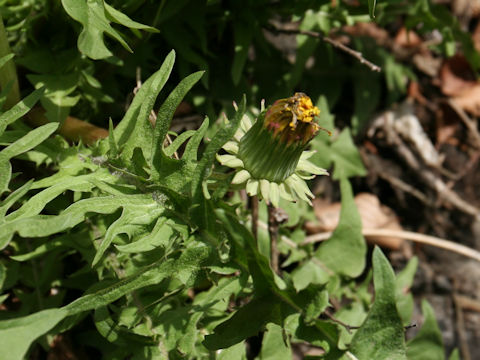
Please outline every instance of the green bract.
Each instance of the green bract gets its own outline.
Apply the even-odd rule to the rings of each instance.
[[[302,93],[296,93],[293,97],[277,100],[268,110],[261,112],[253,126],[248,116],[244,116],[240,127],[232,140],[226,143],[223,147],[229,154],[217,156],[218,161],[223,165],[235,168],[237,172],[232,181],[233,184],[245,184],[248,195],[258,195],[278,207],[280,196],[290,202],[301,199],[309,203],[314,196],[304,181],[319,175],[328,175],[327,171],[314,165],[307,160],[315,153],[311,151],[304,151],[310,141],[322,128],[312,120],[319,113],[319,109],[313,105],[309,97]]]

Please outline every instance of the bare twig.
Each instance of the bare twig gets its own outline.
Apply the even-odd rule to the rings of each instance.
[[[320,39],[323,41],[328,43],[340,50],[348,54],[358,60],[362,64],[368,67],[371,71],[381,72],[381,67],[364,58],[361,52],[354,50],[350,48],[338,41],[329,37],[323,35],[318,32],[296,29],[290,29],[280,28],[271,24],[265,28],[274,33],[279,33],[297,35],[304,35]]]
[[[381,72],[381,67],[375,64],[364,58],[361,52],[356,51],[337,41],[329,37],[323,37],[323,41],[324,41],[341,50],[355,58],[362,64],[366,65],[371,70],[377,72]]]
[[[474,144],[477,149],[480,149],[480,134],[474,121],[470,118],[468,116],[462,108],[458,106],[458,105],[454,100],[450,99],[447,101],[451,108],[458,114],[460,118],[464,123],[470,132],[475,143],[476,144]]]
[[[394,187],[400,190],[410,194],[429,206],[433,206],[434,202],[421,192],[412,186],[402,180],[394,174],[390,173],[388,163],[377,155],[367,153],[364,149],[360,149],[360,154],[364,163],[365,163],[370,170],[372,170],[375,175],[383,179],[388,182]]]
[[[480,301],[463,295],[457,294],[455,294],[455,301],[464,309],[477,312],[480,313]]]
[[[463,245],[447,240],[432,236],[401,230],[379,229],[363,229],[362,232],[363,236],[368,237],[396,237],[424,244],[433,246],[457,253],[476,260],[480,262],[480,252]],[[331,237],[332,232],[324,232],[309,236],[300,244],[302,245],[306,245],[326,240]]]
[[[376,129],[380,127],[384,131],[388,144],[392,145],[395,150],[398,154],[409,166],[412,170],[416,172],[421,179],[438,193],[439,198],[453,205],[462,211],[473,216],[480,216],[480,210],[462,198],[448,187],[443,180],[429,169],[425,168],[396,131],[393,125],[395,118],[399,116],[391,112],[387,112],[376,119],[373,126],[369,129],[369,136],[372,137]]]

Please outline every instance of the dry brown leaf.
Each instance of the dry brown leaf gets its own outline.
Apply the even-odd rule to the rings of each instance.
[[[384,45],[391,41],[388,32],[384,29],[380,28],[380,27],[373,23],[358,23],[351,26],[345,26],[341,29],[348,34],[354,36],[361,36],[370,37],[374,39],[379,45]]]
[[[71,116],[68,116],[58,131],[62,136],[71,141],[77,141],[81,139],[84,143],[89,144],[93,143],[98,140],[108,137],[108,130],[96,126]],[[48,123],[49,121],[45,115],[45,110],[39,107],[35,107],[27,114],[26,119],[31,126],[37,127]]]
[[[476,116],[480,116],[480,82],[476,80],[475,75],[464,56],[460,55],[457,55],[445,61],[440,72],[440,84],[442,92],[446,95],[451,97],[454,102],[462,109]]]
[[[412,48],[420,46],[422,43],[422,39],[412,30],[408,30],[404,27],[402,27],[398,32],[396,36],[395,35],[394,43],[399,46]]]
[[[434,57],[430,51],[422,51],[412,56],[412,60],[415,66],[421,71],[431,77],[436,77],[438,74],[443,61],[438,57]]]
[[[423,96],[419,83],[415,81],[411,81],[408,86],[407,92],[408,96],[409,97],[415,99],[419,104],[424,105],[428,103],[428,100]]]
[[[445,61],[440,70],[440,83],[443,94],[456,97],[465,93],[466,91],[479,85],[475,75],[466,59],[463,55],[455,55]]]
[[[480,83],[477,83],[477,85],[468,89],[461,95],[456,97],[452,97],[452,100],[460,107],[464,110],[476,116],[480,116]]]
[[[480,0],[454,0],[452,6],[452,10],[455,16],[460,17],[466,17],[470,19],[476,17],[480,16]]]
[[[356,196],[354,200],[358,208],[364,229],[380,229],[403,230],[396,216],[392,210],[386,206],[381,204],[377,196],[370,193],[361,193]],[[338,224],[340,215],[341,203],[327,204],[319,198],[314,201],[314,210],[318,221],[317,232],[330,232],[334,230]],[[376,237],[373,241],[381,246],[393,249],[399,249],[403,244],[404,240],[400,238],[386,237]]]

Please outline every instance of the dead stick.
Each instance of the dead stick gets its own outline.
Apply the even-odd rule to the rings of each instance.
[[[436,237],[408,231],[384,229],[363,229],[362,234],[366,237],[396,237],[433,246],[454,252],[476,260],[480,262],[480,252],[466,246],[447,240]],[[300,244],[301,246],[326,240],[331,237],[332,232],[324,232],[305,237],[307,238]]]
[[[475,147],[477,147],[477,149],[480,149],[480,134],[478,131],[476,123],[469,117],[466,113],[453,99],[450,99],[447,101],[451,108],[458,114],[460,118],[464,123],[470,132],[475,142]]]

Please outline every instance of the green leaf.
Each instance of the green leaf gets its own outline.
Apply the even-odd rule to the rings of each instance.
[[[158,112],[154,131],[153,142],[154,152],[151,160],[152,166],[152,177],[158,179],[161,175],[163,148],[163,143],[169,128],[175,111],[180,103],[188,92],[200,79],[203,75],[203,70],[190,75],[183,79],[169,95],[160,108]]]
[[[172,71],[175,60],[175,51],[172,50],[165,59],[159,70],[147,79],[136,94],[125,115],[115,129],[114,134],[120,148],[124,146],[132,135],[133,131],[139,131],[136,135],[137,138],[143,134],[148,135],[152,130],[149,122],[145,123],[150,113],[144,103],[147,102],[151,103],[152,99],[150,92],[154,81],[157,85],[155,88],[161,91],[161,87],[166,83]],[[146,113],[147,118],[138,120],[140,111],[143,106],[143,117]],[[142,129],[135,130],[138,126]],[[133,139],[130,144],[134,143]],[[157,93],[155,97],[159,94]]]
[[[351,304],[344,306],[338,310],[335,314],[335,318],[351,326],[360,326],[364,321],[367,315],[367,311],[366,310],[361,302],[352,302]],[[346,349],[351,342],[354,334],[350,330],[350,333],[344,326],[338,325],[338,327],[340,334],[339,348]]]
[[[303,300],[307,300],[306,306],[301,306],[305,311],[305,323],[313,323],[325,310],[329,305],[329,296],[328,292],[321,287],[315,286],[311,286],[305,291],[299,294],[302,301]]]
[[[454,349],[451,353],[449,358],[447,359],[450,360],[461,360],[460,357],[458,349]]]
[[[210,213],[207,209],[206,199],[204,197],[202,188],[205,180],[210,174],[217,153],[225,143],[233,137],[245,112],[246,106],[246,97],[244,95],[237,111],[234,117],[235,118],[219,129],[207,146],[199,162],[194,171],[191,183],[191,192],[194,204],[191,209],[191,215],[199,226],[204,229],[210,229],[212,219]]]
[[[175,233],[172,227],[166,224],[167,218],[161,216],[157,221],[152,231],[145,236],[134,242],[124,245],[116,245],[116,247],[119,251],[127,253],[137,253],[149,251],[159,247],[167,247],[168,244],[170,244],[170,240],[174,237]]]
[[[10,162],[6,161],[2,162],[1,160],[0,163],[0,194],[4,193],[4,192],[8,191],[8,185],[10,181],[12,172],[12,170]]]
[[[233,137],[245,112],[246,106],[246,97],[244,95],[233,120],[229,121],[227,125],[222,127],[214,136],[205,150],[200,161],[195,170],[194,176],[192,180],[192,195],[194,198],[201,193],[201,184],[208,175],[208,171],[214,163],[216,153],[220,150],[223,145]]]
[[[409,324],[413,311],[414,304],[412,295],[409,291],[414,279],[415,274],[417,269],[418,261],[418,257],[412,257],[405,268],[396,276],[396,296],[397,308],[400,315],[405,326]]]
[[[27,261],[42,255],[50,251],[58,248],[65,244],[66,240],[65,237],[60,237],[55,240],[47,242],[39,246],[32,251],[24,254],[10,256],[10,258],[16,261]]]
[[[292,337],[292,342],[306,341],[312,345],[321,347],[327,351],[329,356],[335,348],[338,341],[338,331],[335,324],[320,320],[316,320],[314,324],[307,324],[299,313],[294,313],[286,318],[284,322],[284,328],[288,335]],[[331,358],[337,360],[339,356]]]
[[[374,73],[358,63],[355,68],[353,81],[354,99],[354,113],[352,119],[352,130],[354,134],[357,134],[367,126],[372,114],[376,110],[382,94],[382,82],[383,80],[378,73]],[[385,75],[388,85],[388,74],[386,69],[385,71]]]
[[[370,18],[373,19],[375,18],[375,14],[376,0],[368,0],[368,5]]]
[[[78,48],[82,53],[95,60],[109,57],[113,55],[108,49],[104,43],[103,34],[106,33],[121,44],[128,52],[133,52],[117,31],[112,28],[106,16],[106,12],[103,0],[62,0],[62,4],[67,14],[75,20],[81,23],[83,27],[78,39]]]
[[[71,73],[73,74],[61,75],[56,74],[54,75],[27,75],[27,79],[34,85],[36,89],[45,88],[44,96],[41,99],[41,104],[46,111],[45,115],[49,120],[51,122],[63,122],[69,114],[71,108],[76,105],[80,98],[80,95],[74,96],[68,96],[77,89],[79,78],[78,73]]]
[[[135,274],[118,281],[111,285],[96,291],[93,293],[85,295],[64,307],[63,309],[67,311],[69,315],[72,315],[104,306],[135,290],[160,283],[164,279],[168,277],[176,277],[182,280],[186,273],[192,274],[200,268],[210,255],[210,249],[203,245],[201,245],[183,250],[182,254],[178,259],[160,260],[149,265],[141,269]]]
[[[12,108],[0,115],[0,135],[2,135],[8,125],[19,119],[32,109],[35,104],[40,98],[44,94],[45,89],[37,89],[14,106]]]
[[[419,331],[416,336],[407,343],[407,355],[409,360],[441,360],[445,359],[444,349],[442,335],[435,318],[434,310],[426,300],[422,300],[422,312],[424,316],[424,322],[421,329]]]
[[[335,166],[332,178],[335,180],[356,176],[365,176],[366,172],[357,149],[353,142],[349,129],[345,128],[331,146],[331,157]]]
[[[152,345],[156,344],[150,337],[144,336],[129,332],[127,328],[119,325],[110,317],[108,310],[106,306],[103,306],[95,309],[94,316],[95,326],[99,333],[109,341],[117,346],[126,346],[131,347],[138,343]]]
[[[292,353],[289,342],[287,337],[284,338],[283,330],[280,326],[273,323],[269,323],[266,327],[266,331],[263,338],[261,351],[258,360],[292,360]]]
[[[358,360],[378,359],[406,360],[406,353],[404,335],[404,331],[401,320],[396,309],[395,294],[395,278],[394,273],[386,257],[384,256],[379,247],[375,247],[372,258],[374,278],[375,296],[375,300],[371,308],[365,321],[355,334],[352,340],[350,351]]]
[[[122,25],[131,29],[136,29],[143,30],[151,32],[160,32],[156,28],[142,24],[132,20],[126,15],[104,2],[104,5],[106,13],[112,21]]]
[[[322,95],[317,98],[316,106],[320,109],[320,113],[318,117],[318,124],[327,129],[328,130],[333,131],[334,127],[334,121],[335,117],[330,111],[330,107],[327,99],[326,96]],[[326,139],[330,138],[327,136],[320,137],[324,139]]]
[[[4,264],[0,262],[0,291],[2,290],[6,277],[6,275],[7,269]]]
[[[19,218],[23,218],[38,215],[46,205],[58,196],[68,190],[82,192],[86,192],[91,191],[94,186],[91,181],[94,179],[102,180],[110,177],[108,171],[100,172],[84,175],[76,176],[65,176],[55,179],[55,183],[50,185],[49,187],[31,197],[17,210],[7,215],[7,221],[12,221]],[[31,187],[36,188],[36,183]]]
[[[55,132],[59,125],[57,122],[53,124],[47,124],[39,127],[31,131],[24,136],[20,139],[13,143],[9,146],[3,149],[0,153],[0,162],[6,161],[27,151],[32,149],[41,143],[46,139],[54,132]]]
[[[351,277],[356,277],[360,275],[364,269],[365,265],[365,258],[367,249],[366,244],[361,232],[362,226],[360,217],[353,196],[351,187],[349,181],[344,177],[340,182],[342,198],[342,203],[339,224],[329,239],[321,244],[315,253],[315,257],[329,269],[340,274]]]
[[[0,219],[4,217],[12,205],[25,195],[30,189],[33,183],[33,180],[30,180],[27,182],[19,188],[10,194],[7,198],[0,202]],[[1,219],[0,222],[2,221]]]
[[[200,144],[209,126],[209,119],[210,118],[206,117],[199,129],[195,133],[194,135],[187,144],[181,160],[188,161],[197,161],[198,156],[198,152]]]
[[[156,147],[155,143],[154,130],[149,120],[149,117],[159,94],[167,81],[172,71],[175,59],[175,53],[171,51],[158,71],[151,76],[145,83],[137,94],[131,107],[135,114],[129,127],[130,132],[127,139],[124,143],[121,137],[119,141],[120,146],[124,145],[121,155],[125,162],[130,162],[135,148],[137,147],[141,148],[144,158],[148,160],[152,158],[152,154]],[[124,118],[129,118],[130,108]],[[160,119],[157,114],[156,127]],[[141,103],[135,101],[137,97]]]
[[[7,147],[0,151],[0,194],[8,190],[8,185],[11,178],[11,167],[9,160],[14,157],[26,152],[37,146],[52,134],[58,128],[59,124],[57,123],[53,123],[51,124],[46,124],[31,131],[24,136]]]
[[[23,317],[7,320],[0,321],[0,358],[3,360],[23,360],[32,342],[39,337],[50,330],[69,313],[61,309],[48,309]]]
[[[161,176],[158,180],[159,184],[169,188],[174,191],[181,193],[186,193],[190,190],[191,182],[197,162],[198,148],[208,128],[209,121],[207,117],[199,129],[195,131],[192,137],[186,145],[181,159],[172,159],[167,156],[167,151],[160,154],[162,159],[161,172]]]
[[[273,274],[268,261],[264,256],[259,253],[253,235],[241,224],[239,222],[237,218],[226,212],[222,209],[218,209],[214,212],[222,222],[227,232],[229,233],[232,240],[232,245],[235,249],[236,261],[241,260],[245,256],[247,260],[249,273],[252,277],[255,290],[257,295],[262,296],[276,290],[277,286],[275,284]],[[245,264],[239,263],[240,267]]]
[[[232,79],[235,86],[239,83],[247,58],[248,51],[251,41],[253,33],[254,27],[250,24],[246,24],[239,21],[233,22],[234,30],[234,49],[233,64],[231,70]]]
[[[122,207],[153,204],[151,206],[159,206],[149,195],[128,195],[126,196],[118,196],[98,197],[81,200],[75,203],[70,206],[58,216],[46,215],[38,215],[24,218],[22,217],[0,225],[0,250],[7,246],[12,236],[16,232],[23,237],[42,237],[57,233],[73,227],[86,219],[87,213],[91,212],[103,214],[110,214]]]
[[[228,348],[224,349],[218,351],[219,355],[217,356],[217,360],[247,360],[246,353],[246,346],[244,342],[239,342],[239,343]]]
[[[7,55],[6,55],[0,58],[0,69],[10,60],[16,55],[12,53]]]
[[[289,76],[287,84],[287,91],[290,93],[298,84],[305,70],[305,65],[309,57],[312,56],[319,43],[319,39],[307,35],[301,34],[296,36],[297,47],[294,67],[290,74],[286,73]],[[307,9],[300,25],[300,30],[305,31],[317,31],[317,25],[318,13]]]
[[[183,132],[175,138],[169,146],[164,149],[164,151],[165,155],[169,157],[173,155],[180,147],[184,142],[193,136],[196,132],[195,130],[188,130]]]
[[[105,235],[101,242],[92,262],[92,266],[95,266],[102,257],[104,253],[116,236],[123,233],[131,237],[131,232],[135,229],[135,225],[147,225],[151,223],[160,216],[164,209],[163,207],[160,207],[158,203],[152,201],[152,202],[145,204],[125,206],[120,217],[114,222],[110,226],[107,230]]]
[[[231,296],[239,293],[243,289],[245,284],[242,284],[243,280],[239,277],[235,277],[227,278],[225,277],[220,279],[217,286],[212,286],[209,290],[201,293],[196,296],[194,300],[194,305],[197,306],[205,307],[212,303],[223,302],[227,301]]]
[[[108,140],[109,154],[111,158],[116,158],[119,152],[117,141],[116,142],[114,130],[113,123],[111,118],[109,118],[109,127]]]
[[[259,298],[254,299],[234,313],[231,318],[214,328],[214,334],[207,335],[203,343],[209,350],[215,350],[229,347],[242,341],[249,337],[257,334],[269,322],[278,317],[281,310],[279,303],[270,296]]]
[[[194,312],[188,320],[187,325],[181,333],[181,337],[178,342],[178,346],[179,350],[183,353],[189,354],[193,352],[196,341],[200,334],[197,328],[199,322],[203,315],[203,312]]]
[[[328,282],[330,277],[327,271],[320,266],[322,264],[316,264],[314,260],[310,260],[297,267],[292,273],[292,279],[294,286],[297,291],[300,291],[308,287],[309,284],[324,284]]]

